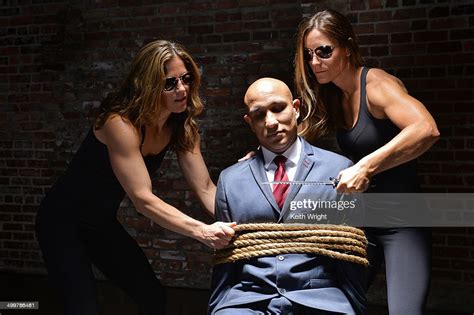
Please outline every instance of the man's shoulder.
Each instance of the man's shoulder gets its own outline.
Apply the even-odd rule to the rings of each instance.
[[[246,160],[240,161],[234,164],[229,166],[222,170],[220,176],[223,177],[232,177],[232,176],[240,174],[249,168],[250,163],[257,157],[254,156]]]

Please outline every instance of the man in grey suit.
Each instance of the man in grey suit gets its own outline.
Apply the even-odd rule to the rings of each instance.
[[[219,179],[216,198],[216,219],[239,224],[267,222],[289,223],[290,202],[302,195],[311,195],[324,200],[335,200],[337,193],[332,186],[277,185],[272,192],[272,186],[261,183],[282,178],[282,167],[285,180],[304,181],[326,181],[351,165],[349,160],[337,154],[314,147],[296,135],[300,101],[293,98],[288,86],[281,81],[270,78],[256,80],[248,89],[244,99],[249,111],[244,117],[262,146],[253,157],[238,163],[222,171]],[[216,265],[213,270],[212,291],[209,309],[210,314],[228,315],[261,314],[363,314],[365,309],[365,292],[362,280],[364,267],[319,255],[295,253],[260,257]],[[274,161],[276,155],[285,157],[275,159],[280,160],[278,167]]]

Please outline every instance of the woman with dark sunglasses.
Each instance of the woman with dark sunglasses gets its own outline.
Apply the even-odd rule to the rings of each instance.
[[[200,75],[197,67],[191,56],[179,45],[168,41],[158,40],[148,44],[140,50],[133,61],[127,78],[116,91],[108,95],[101,105],[101,112],[66,171],[50,190],[41,204],[37,219],[37,234],[50,279],[61,296],[66,314],[98,314],[95,281],[91,264],[96,265],[104,275],[121,288],[137,303],[141,314],[165,314],[165,296],[161,285],[142,250],[116,219],[117,210],[126,193],[137,211],[163,227],[194,238],[212,248],[220,248],[228,244],[234,233],[233,224],[218,222],[208,225],[191,218],[153,194],[150,177],[159,167],[167,151],[175,150],[184,176],[208,212],[212,215],[214,211],[215,186],[210,177],[200,151],[200,140],[195,117],[202,112],[203,106],[198,94]]]
[[[439,136],[435,121],[422,103],[408,94],[402,82],[395,77],[380,69],[364,67],[352,27],[346,17],[332,9],[317,13],[300,24],[297,36],[297,45],[295,59],[295,82],[297,93],[301,96],[304,112],[301,133],[311,142],[331,131],[336,129],[338,142],[343,153],[352,158],[356,165],[340,172],[337,190],[342,193],[360,192],[389,193],[418,192],[415,163],[415,159],[431,147]],[[368,250],[370,265],[368,272],[368,284],[374,279],[376,271],[385,255],[389,314],[422,314],[428,291],[430,276],[430,231],[414,228],[366,228],[370,244]],[[372,178],[376,185],[368,188]]]

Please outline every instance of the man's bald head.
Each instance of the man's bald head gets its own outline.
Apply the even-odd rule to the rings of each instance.
[[[249,107],[250,104],[256,100],[260,99],[264,95],[278,95],[282,97],[286,97],[288,100],[293,101],[293,97],[291,92],[289,88],[283,81],[272,78],[266,77],[257,80],[249,86],[246,92],[244,99],[244,103]]]
[[[244,101],[248,108],[248,112],[244,117],[245,121],[249,124],[252,130],[256,135],[261,145],[273,152],[278,153],[282,153],[292,145],[296,139],[297,135],[297,119],[299,116],[299,100],[293,100],[292,93],[286,84],[278,79],[270,78],[263,78],[256,81],[248,88],[244,98]]]

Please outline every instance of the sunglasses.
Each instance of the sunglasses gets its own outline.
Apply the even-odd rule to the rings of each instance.
[[[191,85],[194,79],[192,74],[188,72],[178,77],[172,77],[166,78],[163,90],[166,91],[171,91],[175,89],[177,86],[180,79],[184,86],[185,85]]]
[[[303,55],[305,62],[309,62],[313,60],[313,55],[315,54],[316,55],[318,59],[327,59],[331,58],[333,52],[336,47],[334,46],[327,45],[323,45],[318,47],[313,50],[309,48],[305,48],[304,51]]]

